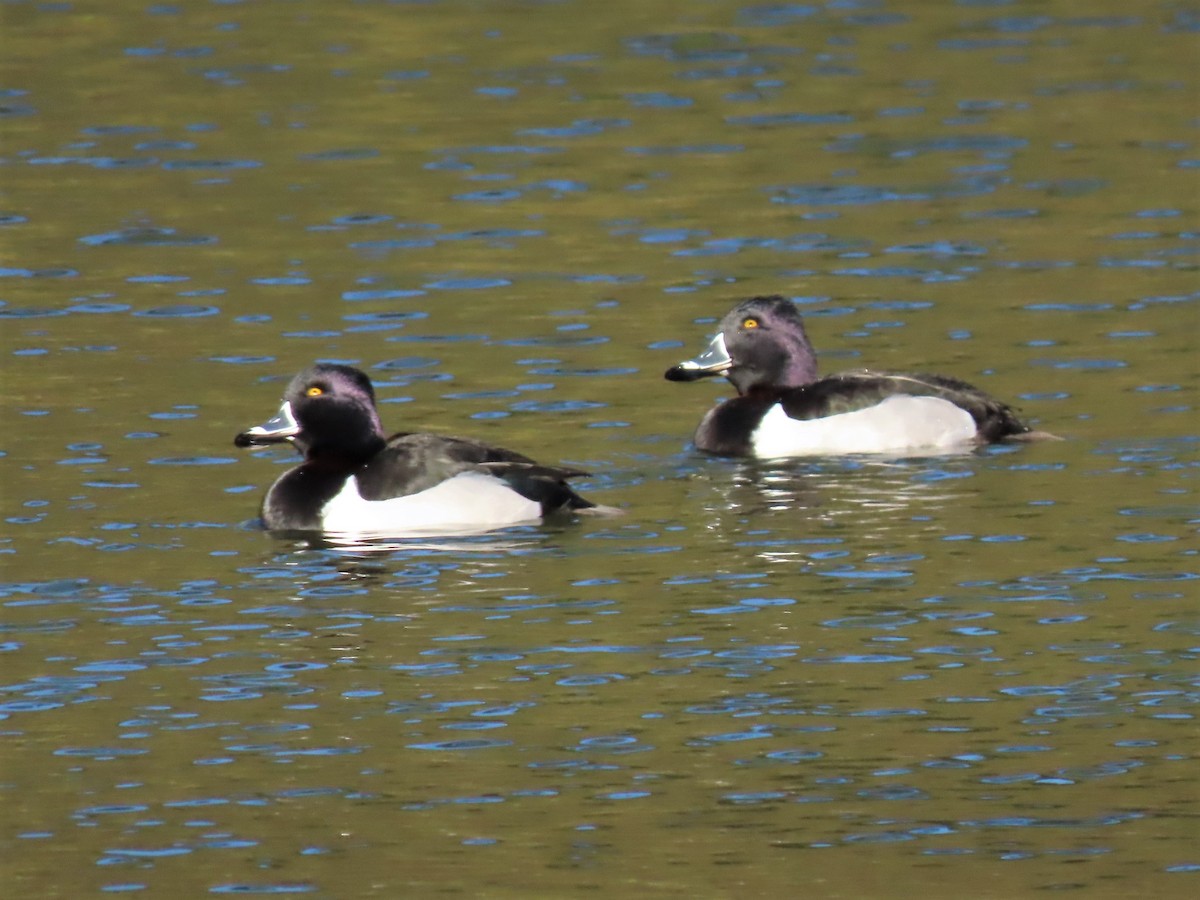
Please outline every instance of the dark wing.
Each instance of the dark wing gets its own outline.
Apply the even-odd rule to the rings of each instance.
[[[1030,428],[1019,420],[1012,408],[968,383],[948,376],[918,373],[877,373],[864,370],[844,372],[824,378],[810,385],[786,391],[780,399],[788,416],[797,419],[810,419],[850,412],[872,406],[893,395],[930,396],[948,400],[968,412],[974,418],[981,440],[996,441],[1009,436],[1029,432]]]
[[[428,433],[401,433],[393,434],[388,440],[388,447],[396,446],[423,452],[431,452],[444,455],[458,461],[470,463],[497,462],[516,462],[533,463],[534,460],[520,453],[472,439]]]
[[[515,491],[525,497],[541,504],[544,515],[559,510],[575,510],[591,508],[596,505],[576,493],[567,483],[567,478],[584,476],[588,473],[577,470],[531,463],[511,462],[488,462],[479,467],[504,480]]]
[[[474,440],[423,433],[401,433],[389,438],[386,447],[356,474],[360,492],[367,500],[385,500],[413,494],[430,488],[464,471],[482,471],[506,481],[519,494],[542,504],[544,513],[562,508],[581,509],[595,505],[578,495],[567,485],[566,479],[588,474],[577,470],[541,465],[519,453]]]

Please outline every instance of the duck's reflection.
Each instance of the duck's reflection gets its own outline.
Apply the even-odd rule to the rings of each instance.
[[[472,590],[474,585],[511,573],[523,558],[562,553],[558,540],[562,530],[543,526],[514,527],[491,532],[377,538],[308,532],[266,532],[272,543],[258,563],[240,569],[260,592],[278,589],[288,594],[291,602],[307,602],[318,598],[329,603],[338,598],[377,592],[375,588],[437,592],[452,583],[456,590]]]
[[[916,459],[847,458],[812,461],[784,460],[749,461],[721,464],[701,476],[710,495],[702,505],[716,522],[730,513],[743,517],[761,516],[763,526],[778,525],[780,513],[804,520],[855,518],[869,522],[894,518],[895,513],[933,512],[952,503],[960,502],[968,493],[965,480],[973,476],[980,457],[969,453]]]

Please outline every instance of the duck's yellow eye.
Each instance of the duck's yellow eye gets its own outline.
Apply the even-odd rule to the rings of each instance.
[[[323,395],[325,392],[323,388],[314,385],[307,388],[305,392],[306,396],[311,397],[315,397]]]
[[[746,329],[753,329],[758,328],[760,323],[756,318],[748,317],[742,322],[742,327]]]

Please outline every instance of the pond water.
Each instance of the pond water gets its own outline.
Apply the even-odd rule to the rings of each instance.
[[[357,896],[956,897],[1195,895],[1200,877],[1196,824],[1200,280],[1197,276],[1196,11],[1176,2],[962,0],[945,4],[684,2],[79,2],[5,2],[0,117],[0,318],[4,397],[0,724],[3,880],[14,896],[285,894]],[[579,489],[625,515],[361,549],[282,541],[254,527],[260,494],[292,458],[287,450],[236,451],[233,434],[273,413],[287,379],[315,359],[359,364],[376,380],[386,426],[468,434],[593,473]],[[1066,440],[930,460],[825,459],[763,464],[703,458],[687,444],[696,422],[729,386],[667,384],[661,372],[697,349],[736,298],[784,292],[802,306],[824,367],[938,370],[979,384]]]

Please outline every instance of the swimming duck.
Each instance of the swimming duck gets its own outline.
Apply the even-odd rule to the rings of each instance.
[[[385,437],[376,407],[374,389],[366,373],[346,365],[316,364],[298,373],[288,386],[279,412],[267,422],[236,435],[234,443],[241,448],[290,441],[304,457],[304,462],[280,476],[266,494],[260,511],[267,529],[285,531],[319,531],[351,535],[388,536],[434,532],[480,530],[533,521],[559,511],[584,511],[598,507],[569,488],[567,479],[588,474],[572,469],[541,465],[524,455],[474,440],[423,433],[401,433]]]
[[[738,396],[722,402],[704,416],[693,439],[700,451],[722,456],[777,457],[866,453],[911,454],[922,451],[940,452],[1009,439],[1029,439],[1050,436],[1030,430],[1008,406],[963,381],[943,375],[849,371],[819,378],[814,352],[795,303],[781,296],[758,296],[739,303],[721,321],[719,331],[702,353],[669,369],[664,376],[671,381],[691,381],[722,374],[737,388]]]

